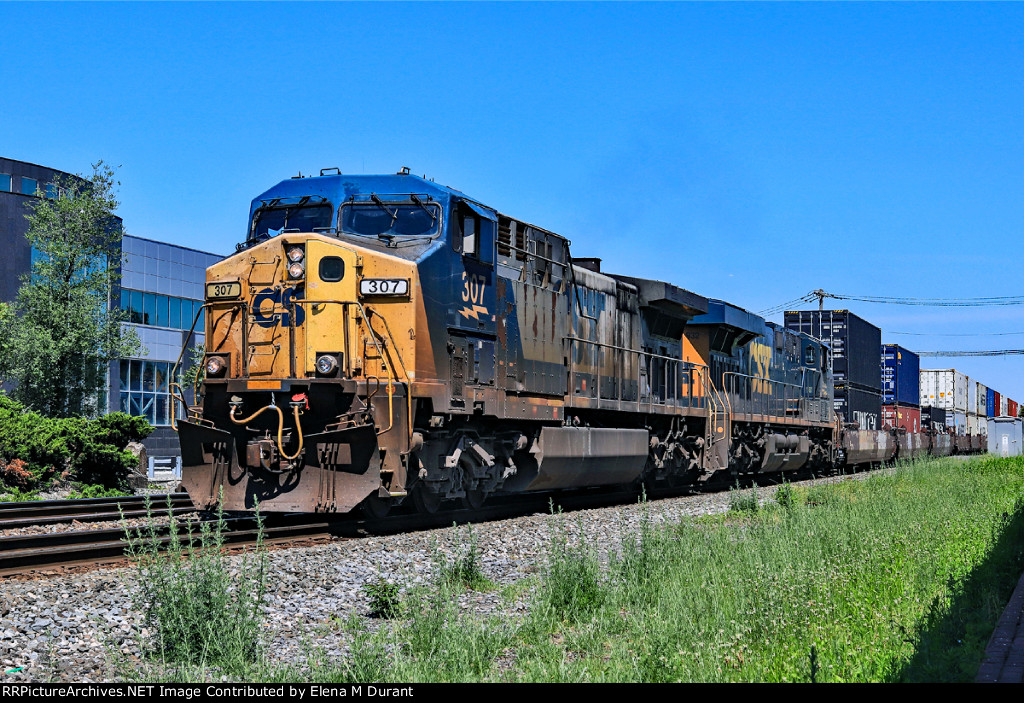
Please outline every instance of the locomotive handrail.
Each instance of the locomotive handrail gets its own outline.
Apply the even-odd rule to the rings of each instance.
[[[195,315],[186,340],[171,371],[171,379],[177,379],[177,371],[188,345],[188,341],[194,333],[196,325],[200,316],[206,309],[216,305],[230,306],[232,308],[242,308],[242,349],[247,349],[247,331],[245,321],[248,305],[247,301],[216,301],[201,304]],[[171,403],[171,426],[176,432],[176,403]],[[247,371],[246,355],[242,354],[243,374]],[[186,408],[186,415],[188,406],[183,397],[181,401]],[[194,396],[197,392],[197,387],[193,388]]]
[[[730,378],[746,380],[752,383],[757,382],[766,384],[771,390],[766,393],[762,393],[758,403],[763,414],[770,416],[776,416],[778,407],[773,407],[780,400],[782,401],[780,417],[785,417],[790,397],[787,391],[788,388],[799,389],[792,399],[800,403],[804,400],[802,393],[803,385],[789,383],[732,371],[723,372],[723,382]],[[754,401],[752,389],[748,389],[747,395],[743,398],[747,403],[748,407],[753,410]],[[725,392],[727,396],[731,391],[739,396],[740,392],[736,383],[731,385],[726,384]],[[780,399],[775,391],[775,387],[782,387],[783,394]]]
[[[573,336],[567,336],[562,339],[569,343],[569,397],[574,399],[577,395],[575,385],[576,362],[572,347],[575,342],[599,348],[606,348],[617,352],[636,355],[639,361],[646,360],[658,360],[666,362],[663,371],[665,388],[671,390],[671,396],[667,393],[663,402],[655,402],[653,393],[644,394],[641,382],[642,370],[646,370],[649,364],[638,363],[636,377],[631,379],[637,381],[637,400],[623,401],[622,384],[626,377],[624,372],[616,374],[616,394],[614,398],[601,398],[601,382],[603,375],[600,363],[594,365],[597,380],[596,393],[598,404],[602,399],[633,404],[638,412],[644,405],[650,410],[656,407],[694,407],[693,374],[696,370],[706,382],[707,366],[703,364],[613,344],[584,339]],[[679,393],[680,387],[680,365],[688,376],[685,396]],[[673,384],[668,383],[669,364],[673,370]],[[621,368],[624,364],[620,362],[616,365]],[[697,401],[704,400],[698,396]],[[682,404],[685,397],[686,405]],[[643,395],[647,396],[646,402]]]

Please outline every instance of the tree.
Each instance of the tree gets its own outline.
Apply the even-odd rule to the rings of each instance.
[[[92,178],[61,176],[45,194],[41,187],[31,208],[27,238],[34,250],[31,272],[24,276],[12,309],[13,315],[0,357],[0,378],[16,384],[11,395],[38,412],[51,417],[88,416],[99,414],[107,385],[107,370],[111,361],[138,353],[140,344],[133,329],[122,325],[124,314],[110,303],[117,288],[123,227],[113,212],[117,209],[115,170],[101,161],[93,165]]]

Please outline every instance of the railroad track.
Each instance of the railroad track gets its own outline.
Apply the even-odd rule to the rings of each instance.
[[[55,500],[0,503],[0,530],[28,526],[72,522],[91,522],[143,517],[150,515],[167,515],[169,510],[176,515],[194,511],[193,504],[186,493],[174,493],[149,496],[129,496],[109,498]]]
[[[168,526],[153,527],[152,535],[149,528],[81,530],[42,534],[20,535],[0,538],[0,576],[20,575],[35,572],[54,572],[71,567],[89,566],[122,561],[128,556],[128,540],[142,540],[163,550],[172,540]],[[318,541],[331,537],[331,524],[320,521],[312,522],[303,517],[295,516],[286,524],[265,525],[260,532],[251,517],[224,518],[225,527],[221,534],[223,544],[229,548],[255,544],[262,532],[262,542],[267,545]],[[198,543],[201,536],[201,523],[178,525],[177,539],[186,544],[192,539]]]

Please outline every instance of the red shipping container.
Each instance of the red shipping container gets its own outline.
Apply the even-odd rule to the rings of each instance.
[[[916,433],[920,432],[920,408],[900,405],[882,405],[882,421],[883,427],[890,428],[897,428],[902,427],[909,433]]]
[[[1010,399],[1007,399],[1008,411],[1008,415],[1012,417],[1017,417],[1019,413],[1019,403]]]

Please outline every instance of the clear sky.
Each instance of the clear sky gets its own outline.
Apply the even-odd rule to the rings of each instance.
[[[390,173],[406,166],[516,216],[571,238],[574,256],[601,256],[606,270],[663,280],[758,311],[820,288],[837,293],[921,297],[1007,296],[1020,293],[1024,202],[1024,4],[598,3],[0,4],[0,97],[4,119],[0,155],[84,174],[98,158],[120,166],[122,216],[129,233],[225,254],[243,237],[250,198],[281,179],[337,165],[345,173]],[[958,309],[841,303],[883,329],[883,340],[918,350],[1024,348],[1024,307]],[[924,368],[954,367],[1024,402],[1024,357],[923,360]],[[908,336],[893,332],[924,332],[966,336]]]

